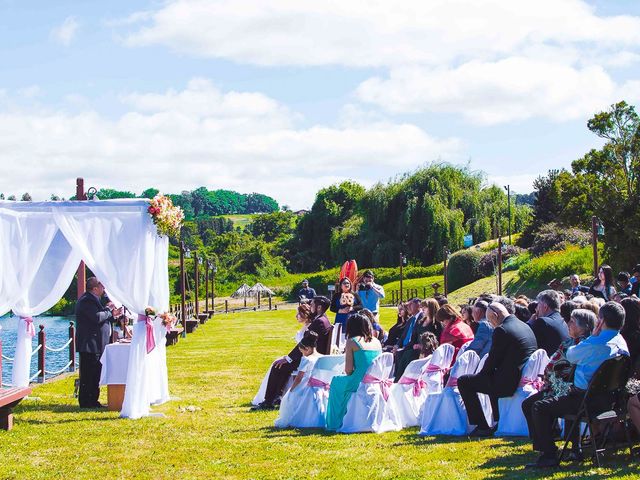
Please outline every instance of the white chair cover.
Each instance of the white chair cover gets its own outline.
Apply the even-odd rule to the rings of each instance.
[[[391,383],[390,377],[393,366],[393,353],[382,353],[373,361],[366,374],[379,380],[384,383],[369,383],[361,382],[357,391],[353,393],[348,403],[342,426],[338,431],[342,433],[369,432],[381,433],[388,431],[396,431],[401,429],[397,416],[393,408],[393,402],[385,397],[385,390]]]
[[[295,394],[295,398],[283,399],[281,406],[281,414],[275,423],[276,427],[283,428],[287,427],[302,428],[323,428],[325,425],[329,391],[329,387],[333,376],[344,374],[344,355],[328,355],[318,359],[310,375],[305,380],[305,384],[298,387],[287,395]],[[286,413],[286,420],[282,414],[283,408],[293,410]]]
[[[342,328],[342,324],[334,324],[331,335],[329,352],[333,354],[333,352],[337,353],[340,351],[339,346],[339,339],[341,334]]]
[[[458,353],[458,356],[462,355],[467,349],[472,342],[472,340],[470,340],[462,345]]]
[[[539,348],[531,356],[523,368],[521,381],[516,391],[513,396],[506,398],[500,398],[498,402],[500,416],[496,435],[503,436],[527,436],[529,432],[526,420],[522,411],[522,404],[525,399],[538,392],[541,386],[539,375],[543,373],[545,368],[549,362],[549,358],[545,350]]]
[[[431,360],[424,370],[422,378],[426,385],[426,389],[428,393],[437,393],[442,391],[443,385],[443,379],[452,363],[455,352],[455,347],[450,344],[443,344],[436,349],[431,357]]]
[[[412,361],[405,370],[400,380],[392,385],[390,394],[390,398],[394,403],[394,409],[398,417],[398,420],[402,428],[419,425],[419,415],[427,395],[426,386],[422,377],[423,372],[431,360],[431,356],[425,358]]]
[[[480,402],[487,423],[491,428],[494,425],[491,400],[488,394],[479,393],[478,395]],[[476,372],[477,373],[481,371],[488,357],[488,353],[482,357],[477,367]]]
[[[472,351],[467,351],[457,358],[456,362],[451,371],[447,385],[441,392],[428,394],[424,405],[420,423],[420,435],[433,435],[437,434],[450,435],[466,435],[470,430],[466,410],[457,386],[457,379],[464,375],[475,373],[480,360],[476,352]]]

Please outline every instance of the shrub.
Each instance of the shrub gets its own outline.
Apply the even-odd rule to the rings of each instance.
[[[571,246],[561,251],[554,251],[533,259],[531,261],[520,267],[519,274],[520,278],[527,281],[534,281],[540,283],[545,283],[555,278],[560,279],[574,273],[581,274],[587,274],[592,271],[593,263],[593,255],[590,247],[583,247]]]
[[[497,263],[498,249],[496,248],[483,256],[479,265],[480,272],[482,276],[494,275],[494,269],[497,268]],[[522,248],[512,245],[503,245],[502,251],[503,269],[508,260],[519,255],[523,252]]]
[[[583,248],[591,243],[591,233],[577,228],[565,227],[555,223],[548,223],[543,225],[534,233],[533,242],[530,250],[533,256],[539,256],[547,252],[563,250],[571,245],[576,245]]]
[[[456,290],[477,280],[483,277],[480,271],[480,263],[485,254],[483,252],[475,250],[463,250],[457,252],[450,257],[447,270],[448,276],[448,290],[452,291]]]

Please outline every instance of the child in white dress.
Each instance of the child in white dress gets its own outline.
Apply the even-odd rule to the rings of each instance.
[[[279,428],[285,428],[296,423],[297,416],[303,411],[300,399],[312,372],[316,362],[322,355],[316,351],[316,347],[318,335],[312,331],[307,331],[298,345],[298,347],[303,356],[300,363],[296,376],[291,387],[282,398],[278,417],[275,421],[275,426]]]

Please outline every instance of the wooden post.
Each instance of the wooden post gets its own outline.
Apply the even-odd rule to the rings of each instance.
[[[76,368],[75,362],[76,356],[76,349],[75,330],[75,326],[73,322],[70,322],[69,331],[69,338],[71,342],[69,346],[69,360],[71,363],[68,370],[70,372],[75,372]]]
[[[449,252],[447,247],[444,247],[443,251],[444,259],[444,267],[443,265],[444,271],[444,296],[448,296],[448,275],[447,268],[448,256]]]
[[[41,371],[38,375],[38,383],[44,383],[45,379],[45,364],[46,342],[46,334],[44,330],[44,325],[39,325],[38,340],[38,345],[40,346],[40,350],[38,352],[38,369]]]
[[[246,292],[244,295],[244,306],[246,309],[247,305],[247,301]]]
[[[257,293],[257,307],[260,308],[261,304],[261,293],[259,290]]]
[[[209,316],[209,266],[208,262],[205,257],[204,265],[205,269],[205,314],[206,312]]]
[[[426,287],[423,287],[423,299],[426,299],[427,298],[426,291]]]
[[[502,295],[502,240],[501,235],[499,235],[498,240],[498,253],[497,257],[498,261],[498,295]]]
[[[598,234],[598,219],[596,216],[592,216],[592,239],[593,261],[593,274],[594,278],[598,278],[598,272],[599,268],[598,261],[598,252],[597,248]]]
[[[198,298],[199,292],[199,262],[198,258],[197,251],[194,251],[194,263],[195,289],[194,287],[195,295],[195,316],[197,319],[199,312],[199,296]]]
[[[271,294],[268,294],[269,304],[269,310],[272,310],[272,298]]]
[[[228,300],[225,299],[225,313],[228,313]]]
[[[186,320],[187,316],[186,311],[186,278],[184,260],[184,255],[185,251],[184,246],[184,242],[180,239],[180,264],[181,286],[181,320],[183,329],[182,333],[182,337],[186,337],[187,333],[187,329]]]
[[[77,271],[77,297],[78,299],[85,293],[86,289],[86,274],[85,263],[81,261]],[[76,178],[76,201],[82,201],[87,199],[84,188],[84,178]]]
[[[400,254],[400,302],[404,301],[403,300],[403,269],[404,257],[402,251]]]

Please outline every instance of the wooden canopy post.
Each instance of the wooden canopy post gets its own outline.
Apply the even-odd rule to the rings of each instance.
[[[199,312],[199,260],[198,256],[197,251],[194,251],[194,282],[195,286],[194,290],[195,294],[195,309],[194,313],[196,318],[198,318]]]
[[[86,289],[86,270],[84,261],[81,261],[77,271],[77,295],[78,299],[85,293]],[[76,201],[83,201],[87,199],[84,187],[84,179],[79,176],[76,180]]]
[[[186,321],[187,323],[186,302],[186,275],[184,261],[184,256],[185,252],[184,243],[181,236],[180,243],[180,262],[181,296],[181,318],[183,330],[181,335],[185,338],[187,334]]]

